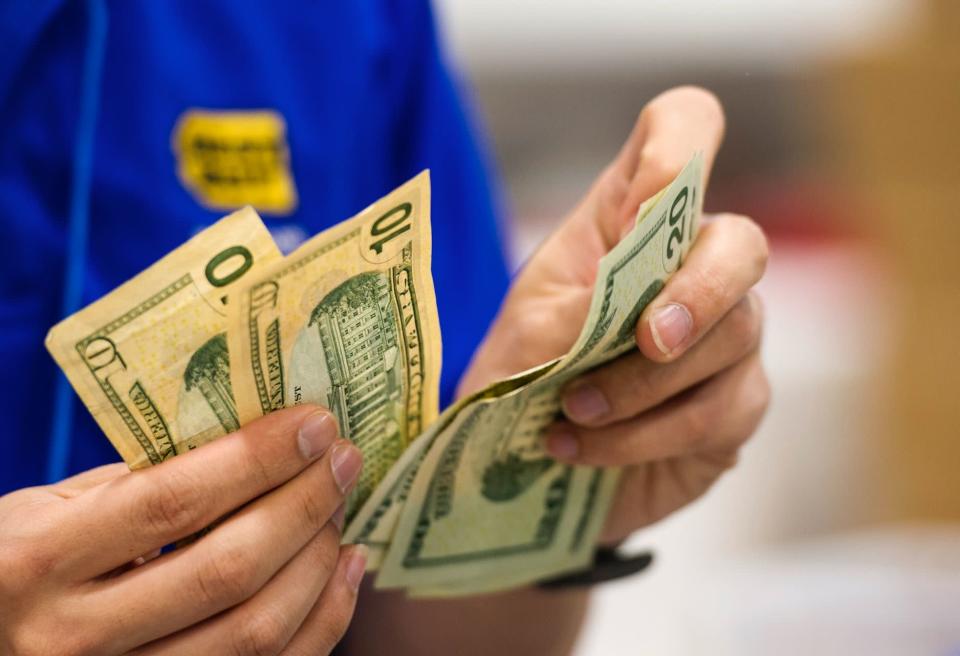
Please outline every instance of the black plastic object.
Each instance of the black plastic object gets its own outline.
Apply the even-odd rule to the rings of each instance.
[[[593,565],[589,569],[540,582],[539,587],[547,589],[558,589],[576,587],[590,586],[630,576],[646,570],[653,561],[655,555],[651,552],[644,552],[631,556],[620,555],[615,548],[598,548],[595,553]]]

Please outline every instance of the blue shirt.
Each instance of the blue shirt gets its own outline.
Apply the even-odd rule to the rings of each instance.
[[[58,370],[42,345],[47,330],[62,317],[65,280],[82,281],[80,307],[98,298],[228,212],[221,191],[244,197],[244,184],[264,166],[277,168],[292,181],[293,199],[258,204],[266,223],[282,245],[289,248],[301,239],[345,219],[422,170],[432,169],[433,267],[443,334],[442,401],[447,403],[462,372],[497,309],[508,279],[500,244],[495,191],[461,95],[443,61],[427,1],[351,0],[317,2],[216,0],[106,1],[105,29],[91,28],[97,1],[21,0],[0,6],[0,38],[7,49],[0,62],[0,355],[4,366],[0,381],[0,493],[45,481]],[[200,159],[213,157],[221,168],[211,173],[185,174],[177,123],[196,110],[244,117],[252,110],[269,117],[266,137],[226,145],[198,140]],[[119,459],[77,398],[68,420],[67,474]],[[71,225],[86,213],[89,219],[80,275],[65,272]]]

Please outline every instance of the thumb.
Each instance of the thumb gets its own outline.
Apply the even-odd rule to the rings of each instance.
[[[708,177],[723,137],[725,122],[722,106],[712,93],[699,87],[685,86],[666,91],[649,102],[640,113],[635,127],[614,163],[615,174],[628,185],[621,206],[615,216],[603,217],[616,222],[616,226],[604,226],[607,234],[614,233],[619,239],[632,228],[634,218],[642,202],[651,197],[672,181],[696,152],[703,152],[705,177]]]

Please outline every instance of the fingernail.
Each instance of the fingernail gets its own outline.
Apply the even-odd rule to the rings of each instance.
[[[331,464],[332,472],[341,493],[346,494],[355,480],[361,468],[362,460],[359,450],[349,442],[344,440],[334,446],[331,456]]]
[[[334,513],[331,520],[338,530],[342,533],[345,520],[345,505],[341,504]]]
[[[365,572],[368,555],[368,549],[366,545],[359,544],[352,547],[345,574],[348,585],[350,585],[354,592],[358,590],[363,578]]]
[[[573,421],[589,421],[601,418],[610,411],[610,406],[605,396],[600,389],[591,384],[584,383],[575,386],[564,395],[563,406],[565,414]]]
[[[579,452],[579,441],[575,436],[569,433],[560,432],[549,434],[546,440],[546,446],[549,453],[559,460],[566,461],[572,460],[576,458]]]
[[[689,311],[682,305],[674,303],[666,306],[656,311],[653,316],[650,323],[652,336],[659,350],[664,354],[670,354],[686,340],[692,331],[693,321]]]
[[[304,458],[310,460],[314,459],[326,451],[336,438],[338,429],[336,420],[328,413],[318,413],[308,416],[303,422],[298,433],[298,446]]]

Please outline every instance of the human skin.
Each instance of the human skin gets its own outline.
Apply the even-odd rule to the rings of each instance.
[[[625,468],[601,540],[612,545],[697,499],[736,461],[739,449],[755,431],[771,394],[759,355],[763,310],[751,289],[764,274],[768,248],[763,233],[752,220],[731,213],[707,217],[683,266],[639,318],[636,328],[636,350],[573,381],[563,393],[564,418],[547,430],[546,447],[559,461]],[[497,317],[458,388],[461,395],[564,354],[572,346],[587,316],[599,261],[629,229],[640,204],[672,180],[695,152],[703,152],[708,173],[723,137],[723,110],[714,95],[696,87],[681,87],[658,96],[643,109],[625,145],[559,227],[531,257],[513,283]],[[360,609],[344,643],[350,656],[382,653],[385,644],[393,656],[420,654],[566,655],[573,648],[589,602],[587,589],[543,590],[531,587],[505,593],[454,600],[409,600],[400,593],[375,591],[368,585],[362,591]]]
[[[16,491],[0,499],[0,652],[15,654],[322,654],[330,652],[350,622],[364,565],[363,549],[339,546],[342,503],[360,468],[360,452],[336,435],[336,421],[322,408],[307,406],[277,412],[197,450],[145,470],[130,472],[121,464],[102,467],[53,485]],[[748,218],[724,213],[706,221],[685,263],[637,321],[636,350],[572,382],[563,396],[564,417],[544,437],[551,454],[565,462],[625,467],[602,539],[613,544],[697,499],[736,461],[738,450],[754,431],[768,403],[769,390],[758,353],[763,312],[751,289],[764,272],[768,247],[761,231]],[[690,87],[668,91],[645,107],[625,145],[582,200],[523,268],[462,381],[461,395],[563,354],[571,347],[586,317],[598,261],[624,235],[640,203],[671,180],[694,152],[702,151],[709,170],[723,134],[723,112],[712,94]],[[343,645],[348,654],[567,654],[573,647],[588,604],[589,591],[527,589],[460,600],[408,600],[400,593],[376,593],[366,585],[359,612]],[[159,556],[157,548],[193,534],[224,517],[209,533],[185,548]]]
[[[343,499],[352,487],[361,466],[361,454],[349,441],[337,439],[337,422],[327,411],[310,406],[276,412],[214,442],[143,471],[130,472],[123,463],[96,468],[53,485],[19,490],[0,499],[0,653],[16,655],[161,654],[327,654],[340,639],[352,616],[366,559],[363,548],[339,546]],[[225,516],[212,530],[184,548],[160,556],[159,548],[197,533]]]

